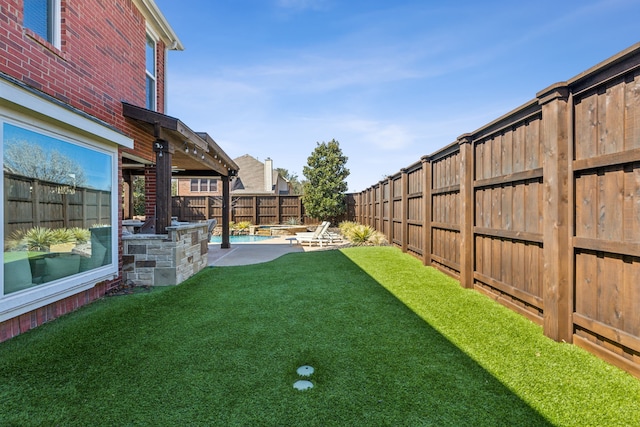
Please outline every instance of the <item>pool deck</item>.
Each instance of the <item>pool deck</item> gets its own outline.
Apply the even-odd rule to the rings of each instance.
[[[234,266],[256,264],[271,261],[285,254],[297,252],[305,252],[338,247],[342,245],[337,244],[323,245],[322,249],[319,245],[301,245],[287,239],[293,236],[279,236],[272,238],[257,242],[243,243],[231,243],[231,248],[227,249],[221,249],[219,243],[209,243],[208,266]]]

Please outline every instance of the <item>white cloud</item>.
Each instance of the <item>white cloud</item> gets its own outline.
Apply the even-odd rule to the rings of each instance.
[[[364,143],[375,147],[384,151],[398,151],[404,149],[413,143],[414,138],[406,128],[400,124],[390,123],[385,123],[368,119],[359,118],[355,119],[350,119],[339,124],[339,127],[343,129],[346,133],[351,133],[353,138]]]

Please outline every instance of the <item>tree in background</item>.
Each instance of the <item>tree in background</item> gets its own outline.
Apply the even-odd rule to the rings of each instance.
[[[304,182],[299,181],[297,174],[294,172],[290,172],[284,168],[274,168],[279,174],[281,176],[289,182],[291,190],[291,195],[302,195],[304,190],[303,185],[304,187]]]
[[[73,187],[86,185],[86,179],[84,170],[78,161],[63,154],[55,150],[46,150],[39,144],[23,140],[18,141],[14,141],[4,146],[4,166],[14,173],[24,176],[54,183],[68,185]]]
[[[141,216],[145,214],[145,180],[144,176],[135,176],[132,183],[133,199],[133,211],[134,215]]]
[[[303,167],[303,173],[307,180],[304,184],[304,194],[302,199],[307,215],[320,220],[333,220],[345,212],[346,208],[344,194],[347,190],[348,186],[345,180],[350,172],[345,166],[348,159],[341,151],[338,140],[333,139],[329,142],[317,143],[316,147],[308,159],[308,165]]]

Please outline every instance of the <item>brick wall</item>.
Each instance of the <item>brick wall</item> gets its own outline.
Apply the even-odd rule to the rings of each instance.
[[[109,282],[101,282],[92,288],[45,306],[0,323],[0,342],[2,342],[36,327],[63,315],[71,312],[91,302],[104,296],[111,285]]]
[[[144,18],[130,0],[118,0],[102,1],[97,0],[71,1],[61,0],[61,48],[57,48],[28,29],[23,28],[23,0],[4,0],[0,5],[0,71],[118,128],[135,138],[135,150],[137,155],[153,160],[148,136],[139,139],[140,131],[126,121],[122,115],[122,101],[141,106],[145,106],[145,51],[146,29]],[[158,111],[164,113],[165,46],[160,40],[157,44],[158,96]]]
[[[145,167],[145,176],[144,174],[145,181],[145,216],[147,219],[155,217],[156,199],[156,171],[155,166],[150,165]]]
[[[217,191],[203,192],[197,191],[199,192],[191,192],[191,179],[178,179],[178,196],[209,196],[213,197],[222,195],[222,182],[218,179],[217,187]]]
[[[138,156],[152,160],[156,157],[152,151],[151,136],[125,120],[122,114],[122,101],[141,106],[145,106],[145,51],[146,29],[144,18],[130,0],[93,0],[73,1],[61,0],[61,46],[57,48],[30,30],[23,27],[23,0],[3,0],[0,4],[0,71],[75,108],[85,112],[121,130],[135,140],[134,151]],[[98,283],[93,288],[9,320],[0,323],[0,342],[54,319],[102,296],[110,288],[121,282],[119,277],[113,281]],[[157,42],[158,111],[164,113],[165,46],[162,42]],[[122,254],[123,247],[121,241],[118,252]],[[119,169],[119,183],[123,179]],[[121,272],[122,262],[121,256],[119,262]],[[118,189],[122,195],[122,184]],[[119,163],[123,160],[120,154]]]

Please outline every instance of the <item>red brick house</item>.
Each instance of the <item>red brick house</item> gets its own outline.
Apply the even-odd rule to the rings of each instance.
[[[237,166],[207,134],[195,132],[178,119],[165,115],[165,65],[168,50],[183,50],[181,42],[153,0],[51,0],[32,2],[25,0],[4,0],[0,5],[0,150],[3,161],[3,188],[2,233],[4,244],[3,280],[0,289],[0,342],[77,308],[101,296],[127,278],[135,277],[136,257],[125,254],[127,245],[122,236],[122,220],[131,218],[131,178],[136,175],[145,175],[146,209],[146,228],[149,234],[184,240],[202,233],[199,225],[184,231],[171,226],[171,171],[219,177],[228,196],[229,178],[237,173]],[[195,272],[197,268],[158,272],[160,267],[147,260],[146,266],[159,277],[172,276],[168,284]],[[193,244],[201,254],[206,252],[206,241]]]
[[[189,178],[181,178],[176,180],[177,192],[176,196],[203,196],[220,197],[222,194],[222,187],[221,182],[218,178],[202,177],[193,177]]]

